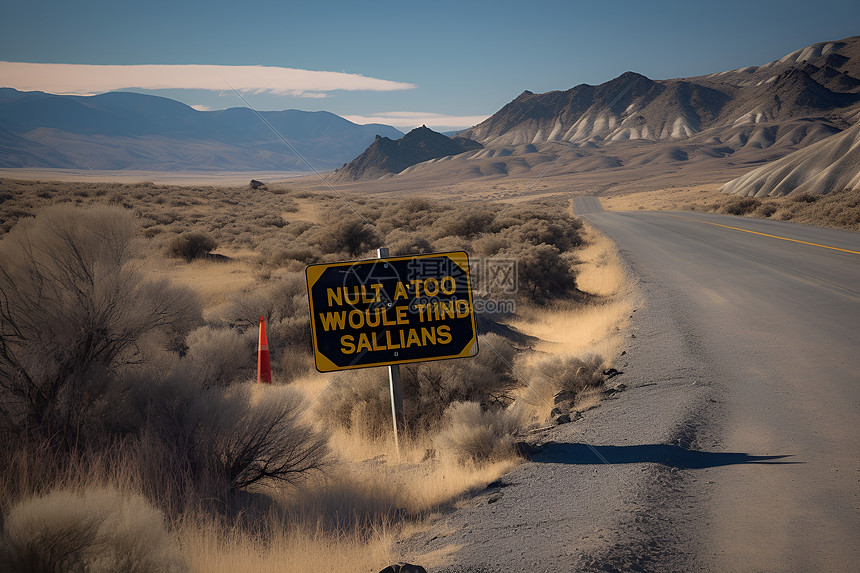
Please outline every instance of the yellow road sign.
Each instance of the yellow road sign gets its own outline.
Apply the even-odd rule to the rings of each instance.
[[[477,334],[473,308],[468,256],[465,252],[442,253],[315,265],[308,266],[306,270],[316,368],[321,372],[471,356],[477,354]]]

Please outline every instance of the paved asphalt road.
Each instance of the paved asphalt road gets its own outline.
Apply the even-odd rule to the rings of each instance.
[[[677,548],[673,569],[728,571],[857,571],[860,566],[860,234],[773,221],[705,214],[652,212],[604,212],[596,198],[574,198],[574,211],[614,240],[633,277],[644,290],[644,306],[660,310],[640,319],[660,322],[683,337],[688,352],[666,354],[664,363],[670,372],[684,369],[683,361],[696,365],[700,384],[708,388],[690,403],[689,440],[708,451],[788,456],[774,463],[718,463],[686,480],[682,490],[687,501],[674,510],[668,493],[656,485],[649,494],[653,507],[666,510],[664,538],[689,547]],[[638,352],[659,360],[661,342],[650,344],[640,336]],[[661,570],[652,560],[644,569]]]

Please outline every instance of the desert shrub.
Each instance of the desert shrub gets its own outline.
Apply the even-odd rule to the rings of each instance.
[[[289,347],[282,353],[282,357],[280,361],[279,378],[282,382],[290,382],[306,374],[315,370],[314,358],[311,353],[300,348],[293,347]],[[310,328],[308,324],[307,329]]]
[[[553,246],[564,252],[582,243],[579,231],[582,226],[581,222],[577,219],[566,217],[567,218],[550,219],[530,218],[518,224],[506,228],[499,234],[513,244],[527,244],[536,245],[545,244]]]
[[[515,350],[503,337],[493,334],[479,336],[479,353],[476,357],[465,360],[447,360],[401,365],[401,374],[404,390],[404,414],[409,428],[416,433],[438,425],[446,408],[454,402],[474,401],[486,408],[497,408],[507,406],[512,400],[510,393],[516,384],[511,371]]]
[[[321,253],[310,246],[305,244],[293,244],[275,253],[270,259],[269,264],[276,267],[294,267],[296,262],[301,267],[317,261]]]
[[[186,232],[174,237],[167,242],[165,249],[168,256],[178,258],[182,258],[189,262],[196,258],[204,257],[217,247],[217,242],[211,235],[201,232]]]
[[[473,238],[488,231],[495,218],[495,214],[484,207],[467,207],[443,212],[432,225],[432,237],[437,239],[448,236],[458,236],[468,238]]]
[[[574,272],[557,247],[546,244],[533,245],[525,244],[516,244],[499,252],[499,257],[516,261],[517,283],[517,296],[538,304],[545,304],[554,299],[568,296],[576,292],[576,278]]]
[[[465,237],[453,236],[446,236],[433,240],[431,243],[431,252],[445,252],[462,251],[471,252],[471,241]]]
[[[150,239],[156,236],[164,231],[164,228],[157,226],[151,226],[141,231],[141,236]]]
[[[600,356],[591,354],[582,357],[571,355],[548,355],[526,356],[518,361],[516,370],[527,386],[519,392],[523,402],[530,404],[541,419],[549,415],[554,407],[571,407],[580,394],[601,386],[604,380],[603,372],[604,362]]]
[[[492,234],[481,237],[472,242],[472,248],[473,254],[479,257],[492,257],[498,254],[500,251],[509,247],[510,243],[507,239],[497,234]]]
[[[22,428],[43,432],[44,436],[65,436],[71,439],[106,381],[125,365],[141,360],[139,342],[146,336],[159,332],[171,339],[181,337],[200,320],[200,305],[192,290],[173,286],[165,280],[147,281],[130,264],[137,225],[132,215],[122,209],[101,206],[81,209],[60,205],[45,210],[36,218],[19,223],[0,243],[0,401],[5,429]]]
[[[385,243],[388,247],[392,256],[421,254],[430,252],[431,248],[430,244],[427,240],[424,233],[416,232],[408,232],[400,229],[396,229],[387,234],[385,239]]]
[[[790,195],[791,201],[798,203],[802,203],[811,204],[816,202],[823,196],[819,195],[814,195],[809,193],[795,194]]]
[[[430,227],[442,213],[450,209],[451,207],[421,198],[407,198],[399,201],[387,204],[382,210],[377,225],[381,233],[387,234],[397,229],[407,233]]]
[[[368,250],[376,248],[380,246],[380,240],[373,226],[364,223],[356,219],[351,219],[338,224],[332,232],[331,241],[328,242],[328,252],[334,252],[343,251],[347,253],[351,256],[356,256]]]
[[[111,573],[120,571],[130,573],[180,572],[188,569],[175,544],[167,534],[163,514],[138,495],[124,494],[114,489],[90,489],[81,493],[65,490],[57,490],[42,496],[19,501],[9,511],[5,518],[0,553],[0,566],[4,571],[49,572]]]
[[[241,492],[253,486],[297,485],[311,473],[324,467],[328,451],[326,438],[301,421],[305,406],[298,394],[286,386],[250,383],[204,388],[185,376],[181,368],[170,376],[150,381],[146,402],[147,420],[145,428],[132,440],[136,454],[131,459],[135,471],[141,475],[141,486],[146,494],[161,500],[174,512],[204,506],[215,512],[241,512],[247,503]]]
[[[292,273],[279,280],[262,287],[244,290],[229,297],[219,313],[226,323],[236,326],[254,327],[258,326],[260,316],[265,317],[268,326],[282,319],[306,315],[308,308],[306,283],[302,273]]]
[[[338,382],[321,399],[317,407],[317,417],[330,420],[333,425],[370,439],[377,439],[390,433],[392,425],[388,375],[386,369],[378,368],[369,368],[342,372]]]
[[[514,348],[499,335],[491,334],[479,337],[479,355],[471,359],[434,361],[401,365],[404,411],[407,433],[415,436],[436,429],[442,424],[443,414],[450,405],[459,402],[474,401],[485,409],[501,410],[512,402],[511,391],[517,383],[511,373]],[[388,378],[386,370],[373,368],[350,371],[341,374],[337,384],[321,398],[317,411],[319,416],[329,418],[337,425],[352,432],[375,439],[385,436],[391,431],[391,415]]]
[[[347,216],[338,223],[331,225],[315,225],[309,228],[300,235],[299,239],[306,244],[318,246],[322,253],[336,255],[340,257],[346,256],[355,257],[369,250],[381,246],[381,241],[373,225],[358,219],[353,216]]]
[[[274,338],[277,342],[293,351],[310,351],[312,342],[311,333],[310,318],[308,314],[300,314],[296,316],[282,318],[272,324],[271,330],[273,334]]]
[[[256,333],[252,330],[244,333],[234,328],[221,328],[205,326],[191,332],[186,339],[187,353],[185,358],[188,362],[189,376],[195,376],[206,386],[214,385],[225,386],[243,379],[247,380],[253,378],[253,370],[256,365],[255,358]]]
[[[300,422],[303,405],[298,395],[288,388],[275,386],[260,388],[250,383],[225,389],[210,389],[194,404],[194,414],[200,427],[194,432],[194,450],[202,459],[203,464],[232,488],[244,489],[254,484],[269,485],[278,482],[293,484],[300,482],[310,471],[321,468],[328,451],[326,441],[308,426]]]
[[[283,228],[283,233],[295,239],[316,226],[312,223],[307,221],[293,221]]]
[[[514,409],[485,410],[476,402],[459,402],[451,405],[445,410],[440,433],[435,436],[434,443],[437,449],[444,454],[452,455],[462,461],[470,460],[476,462],[491,461],[514,456],[516,436],[523,426],[522,419]]]
[[[270,226],[278,228],[283,228],[287,224],[281,216],[275,214],[271,214],[263,217],[259,219],[259,224],[263,226]]]
[[[753,212],[761,205],[761,201],[753,197],[744,197],[746,198],[735,199],[720,207],[719,212],[726,214],[740,216],[746,215]]]
[[[539,361],[533,371],[535,375],[554,380],[559,391],[578,392],[601,385],[603,381],[603,359],[597,355],[591,354],[582,357],[572,356],[560,356],[556,355],[549,359]]]
[[[773,203],[764,203],[754,211],[754,215],[758,217],[762,217],[767,218],[774,214],[778,209],[777,205]]]

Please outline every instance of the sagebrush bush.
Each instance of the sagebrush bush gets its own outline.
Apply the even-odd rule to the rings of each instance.
[[[256,333],[251,330],[243,332],[236,328],[222,328],[205,326],[190,332],[186,339],[187,351],[185,358],[188,362],[189,376],[197,377],[204,386],[226,386],[237,381],[253,379],[256,363]]]
[[[799,194],[790,194],[789,197],[793,202],[798,203],[804,203],[811,204],[816,202],[823,197],[820,195],[816,195],[808,193],[803,193]]]
[[[445,411],[441,425],[442,429],[435,437],[434,443],[439,451],[464,461],[484,462],[512,457],[515,453],[515,444],[518,432],[522,430],[523,420],[519,413],[513,408],[490,410],[483,409],[478,402],[458,402],[450,405]]]
[[[520,390],[522,401],[531,405],[539,418],[546,418],[555,406],[571,407],[579,395],[591,389],[598,388],[603,384],[604,361],[600,356],[593,354],[582,356],[545,354],[522,357],[517,363],[516,368],[517,373],[522,376],[526,387]]]
[[[541,304],[545,304],[555,299],[568,297],[577,291],[575,273],[558,248],[552,245],[542,243],[537,245],[514,244],[510,247],[499,252],[499,257],[516,262],[517,280],[517,297],[521,300]]]
[[[431,245],[422,232],[409,232],[399,229],[395,229],[388,233],[385,240],[385,245],[387,245],[392,256],[396,256],[422,254],[431,252]]]
[[[4,430],[17,431],[25,427],[42,435],[75,439],[75,429],[80,427],[105,382],[126,364],[141,361],[140,342],[144,336],[159,332],[169,338],[180,338],[200,321],[201,306],[195,294],[188,288],[172,286],[167,280],[148,281],[130,264],[136,228],[134,216],[124,209],[103,206],[84,208],[61,206],[49,208],[33,219],[20,222],[0,243],[0,403]]]
[[[720,212],[725,214],[741,216],[751,213],[761,206],[761,201],[753,197],[744,197],[746,198],[735,199],[721,207]]]
[[[474,401],[485,408],[497,410],[505,407],[513,401],[511,392],[517,383],[511,372],[515,350],[506,340],[495,334],[479,336],[479,354],[475,358],[424,362],[400,365],[406,431],[414,436],[437,430],[442,422],[444,412],[452,403]],[[348,371],[341,374],[336,384],[317,402],[317,415],[330,419],[333,424],[373,439],[384,437],[391,431],[391,412],[388,375],[385,369],[373,368]]]
[[[511,392],[517,383],[511,372],[515,349],[503,338],[495,334],[479,335],[479,354],[472,358],[407,364],[401,366],[401,376],[404,388],[404,410],[408,428],[416,432],[438,427],[445,409],[454,402],[474,401],[486,408],[499,408],[507,405],[513,400]]]
[[[166,573],[187,571],[188,567],[178,550],[177,545],[168,535],[163,514],[138,495],[124,494],[114,489],[91,489],[81,492],[58,490],[39,497],[22,500],[13,505],[4,519],[2,541],[0,548],[0,570],[25,573]]]
[[[278,483],[296,484],[305,478],[310,471],[320,469],[328,452],[326,440],[300,420],[304,408],[300,397],[287,387],[246,384],[225,389],[217,388],[209,389],[194,403],[192,415],[197,421],[198,427],[193,434],[194,444],[192,450],[202,457],[202,462],[232,488],[244,489],[254,484],[271,485]]]
[[[582,226],[578,219],[567,217],[560,218],[526,218],[518,224],[509,226],[498,234],[512,244],[525,244],[537,246],[543,244],[551,245],[562,251],[568,250],[582,243],[579,232]]]
[[[464,360],[444,360],[400,365],[400,374],[403,387],[403,409],[407,432],[415,436],[439,428],[446,408],[457,402],[473,401],[489,409],[502,409],[513,401],[511,392],[517,383],[511,373],[514,349],[503,337],[493,334],[479,336],[478,345],[481,350],[476,357]],[[331,419],[334,424],[375,439],[387,436],[391,429],[391,408],[388,385],[388,373],[382,368],[363,368],[342,373],[336,385],[323,395],[317,406],[317,414]]]
[[[343,372],[334,386],[326,392],[318,402],[316,408],[317,417],[328,420],[334,425],[371,439],[378,439],[390,433],[392,423],[389,396],[389,383],[387,371],[381,368],[368,368]]]
[[[766,218],[772,215],[777,212],[778,208],[776,204],[772,203],[764,203],[754,211],[754,216]]]
[[[289,387],[250,382],[221,386],[202,387],[180,369],[165,378],[150,379],[148,387],[139,389],[144,393],[147,411],[146,425],[137,434],[137,451],[142,454],[140,471],[145,472],[153,495],[170,499],[184,507],[209,499],[221,503],[214,506],[218,511],[229,510],[233,491],[245,489],[252,485],[298,484],[311,472],[323,467],[327,454],[327,440],[301,420],[305,407],[299,395]],[[153,475],[151,468],[161,468]]]
[[[269,259],[268,264],[277,267],[285,267],[289,270],[294,271],[298,271],[303,269],[305,265],[318,261],[322,253],[318,250],[308,245],[299,243],[291,245],[274,253]]]
[[[330,240],[325,242],[328,244],[328,252],[344,252],[351,256],[357,256],[367,251],[381,246],[380,239],[374,227],[363,222],[357,219],[350,219],[340,223],[331,231]]]
[[[218,244],[216,240],[209,234],[201,232],[186,232],[172,238],[166,243],[165,250],[167,256],[184,259],[189,262],[195,259],[207,256],[213,250],[217,248]]]
[[[601,385],[603,381],[603,358],[595,354],[591,354],[580,357],[574,356],[555,356],[551,359],[539,361],[536,366],[535,374],[556,380],[559,389],[563,391],[579,392],[585,389]]]
[[[441,203],[420,198],[407,198],[402,200],[388,203],[382,208],[377,225],[380,232],[386,235],[397,229],[405,233],[410,233],[427,228],[434,224],[441,214],[453,207]]]
[[[306,356],[312,351],[310,318],[308,313],[307,290],[303,273],[292,273],[271,282],[265,286],[242,291],[231,295],[219,311],[221,325],[248,332],[252,330],[256,337],[260,316],[266,319],[267,333],[270,347],[273,351],[273,365],[280,363],[284,367],[280,374],[284,376],[284,381],[297,377],[300,373],[292,362],[288,362],[289,357],[295,357],[299,363],[307,364]],[[282,352],[282,358],[276,354]]]
[[[244,290],[231,295],[219,311],[220,317],[226,323],[233,326],[258,327],[261,315],[265,318],[270,330],[273,323],[285,319],[301,317],[306,318],[309,306],[307,300],[307,288],[303,273],[292,273],[268,284]]]
[[[458,236],[466,238],[473,238],[489,231],[491,225],[495,218],[494,213],[484,207],[472,206],[446,211],[439,215],[431,228],[432,238],[436,239],[448,236]]]

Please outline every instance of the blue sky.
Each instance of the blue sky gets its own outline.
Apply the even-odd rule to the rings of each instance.
[[[526,89],[537,92],[569,88],[580,83],[602,83],[630,69],[656,79],[691,76],[764,63],[808,44],[860,34],[860,1],[788,1],[540,2],[401,1],[396,2],[186,1],[87,1],[0,0],[0,61],[9,62],[67,64],[244,66],[213,72],[211,68],[177,69],[184,82],[175,82],[165,68],[128,68],[134,77],[157,74],[159,82],[147,76],[150,88],[132,90],[164,95],[204,109],[220,109],[245,105],[225,84],[237,84],[248,103],[259,110],[326,110],[361,121],[377,117],[404,129],[425,123],[437,129],[463,128],[492,113]],[[133,83],[111,68],[80,67],[32,71],[52,92],[81,93],[81,86],[64,88],[63,82],[92,82],[88,92],[124,88],[117,83]],[[0,84],[21,89],[25,80],[8,80],[13,74],[0,68]],[[337,73],[303,75],[294,70]],[[277,77],[271,75],[275,68],[289,68]]]

